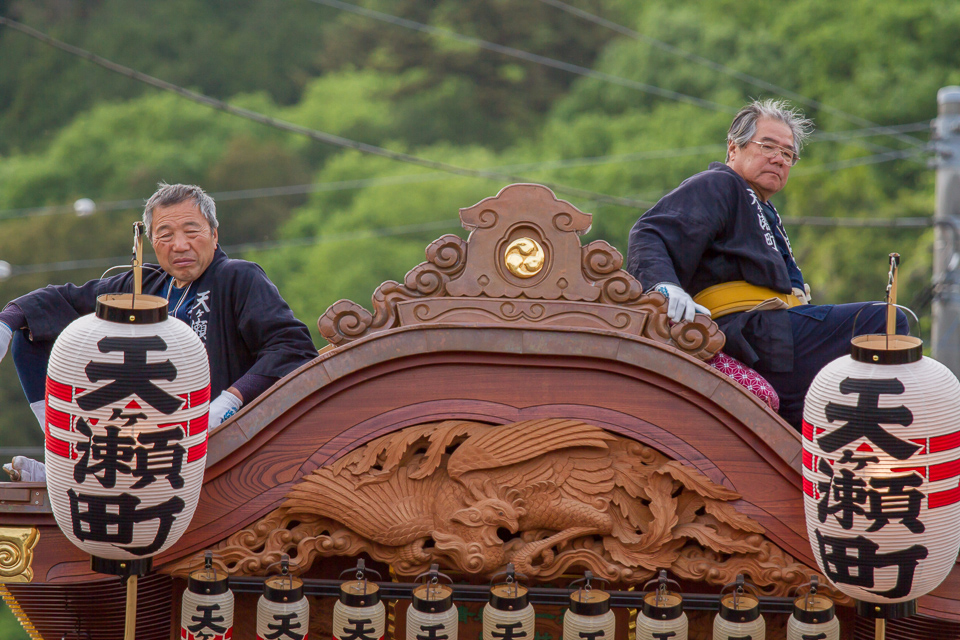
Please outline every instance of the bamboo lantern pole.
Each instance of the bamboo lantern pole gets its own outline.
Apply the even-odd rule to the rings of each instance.
[[[888,337],[896,334],[896,314],[898,271],[901,256],[897,253],[890,253],[890,269],[888,278],[887,295],[887,333]]]
[[[134,286],[131,307],[136,308],[136,297],[142,293],[143,233],[145,228],[143,223],[138,221],[133,224],[134,235],[133,260]],[[125,631],[124,636],[125,640],[136,640],[136,620],[138,576],[134,574],[127,578],[127,585],[125,621]]]

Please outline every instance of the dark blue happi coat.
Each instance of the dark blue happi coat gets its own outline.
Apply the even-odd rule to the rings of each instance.
[[[711,286],[732,281],[743,281],[784,293],[792,293],[790,266],[795,267],[786,234],[779,219],[772,221],[765,216],[758,197],[745,180],[725,164],[714,162],[704,171],[686,180],[676,189],[665,196],[638,220],[630,232],[627,269],[647,290],[662,282],[677,284],[692,296]],[[793,338],[787,310],[731,314],[715,320],[728,339],[723,351],[751,366],[773,371],[791,371],[793,367]],[[776,235],[782,235],[788,257],[778,249]]]
[[[279,378],[316,357],[317,352],[306,326],[298,320],[260,266],[252,262],[230,259],[218,246],[211,264],[191,286],[190,300],[186,302],[186,315],[178,314],[197,334],[205,346],[211,367],[211,397],[215,398],[247,373],[270,378]],[[97,296],[106,293],[132,292],[133,274],[129,272],[100,280],[93,280],[81,286],[70,284],[45,287],[14,300],[25,316],[31,341],[52,343],[72,321],[95,310]],[[167,296],[171,278],[157,265],[144,265],[142,293],[163,297]]]

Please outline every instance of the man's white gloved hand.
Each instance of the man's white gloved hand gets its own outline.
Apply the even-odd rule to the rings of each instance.
[[[6,324],[0,321],[0,361],[2,361],[8,350],[13,334],[12,329]]]
[[[217,426],[236,413],[241,407],[243,403],[238,397],[229,391],[225,390],[209,404],[209,415],[208,428],[212,428]]]
[[[805,283],[803,289],[795,287],[792,288],[792,294],[799,299],[802,304],[810,304],[811,300],[811,297],[809,284]]]
[[[697,313],[701,313],[709,317],[711,315],[709,310],[705,307],[695,303],[692,297],[677,285],[668,283],[661,283],[655,286],[655,290],[668,298],[668,316],[673,322],[678,323],[684,321],[692,321]]]
[[[10,476],[12,481],[17,482],[21,481],[30,482],[42,482],[46,480],[45,465],[36,460],[22,456],[14,456],[11,463],[4,464],[3,468]]]

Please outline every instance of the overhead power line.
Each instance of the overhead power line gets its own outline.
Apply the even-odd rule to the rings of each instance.
[[[302,195],[311,193],[357,189],[372,187],[425,182],[449,178],[449,174],[441,172],[422,173],[274,187],[267,187],[209,193],[216,202]],[[656,159],[664,159],[720,152],[726,148],[722,143],[694,147],[641,151],[622,154],[564,159],[488,167],[483,170],[516,171],[558,169],[592,166]],[[804,167],[793,171],[793,175],[805,175],[855,166],[890,161],[919,154],[918,149],[904,152],[890,152],[832,163]],[[56,215],[76,214],[76,204],[61,204],[0,210],[0,221],[31,217],[42,217]],[[96,201],[96,211],[115,211],[141,208],[146,201],[141,199],[127,199],[115,201]],[[818,137],[817,141],[842,141],[843,139],[876,135],[874,127],[866,129],[827,134]],[[895,126],[901,130],[917,130],[928,123],[912,123]]]
[[[594,78],[671,100],[687,103],[711,110],[736,114],[737,109],[708,100],[587,68],[581,66],[454,32],[449,30],[421,23],[338,0],[310,0],[313,2],[374,19],[379,21],[429,34],[463,42],[486,50],[582,76]]]
[[[426,223],[323,235],[319,236],[270,241],[243,243],[221,247],[226,253],[241,254],[251,251],[270,251],[289,248],[310,247],[335,242],[397,236],[460,227],[460,222],[452,220],[444,220]],[[929,217],[871,219],[867,218],[795,217],[783,217],[784,224],[798,226],[840,227],[907,228],[923,228],[932,226],[933,220]],[[32,274],[71,271],[127,265],[128,255],[111,257],[38,264],[12,265],[10,277]]]
[[[0,16],[0,23],[56,48],[94,63],[104,68],[157,88],[179,95],[192,101],[227,113],[278,129],[304,136],[319,142],[393,160],[461,176],[513,182],[529,182],[525,177],[508,174],[460,167],[449,163],[422,158],[409,154],[395,151],[287,122],[198,93],[113,62],[83,49],[70,45],[13,20]],[[556,183],[543,183],[555,191],[588,200],[643,210],[649,207],[651,203],[600,193]]]
[[[847,113],[839,109],[735,69],[701,56],[688,52],[670,44],[643,34],[613,21],[595,15],[568,4],[560,0],[539,0],[544,3],[598,25],[603,26],[635,40],[644,42],[671,54],[730,76],[747,83],[779,94],[792,100],[829,113],[862,127],[875,127],[883,133],[900,141],[915,146],[923,145],[924,143],[891,127],[884,127],[859,116]]]

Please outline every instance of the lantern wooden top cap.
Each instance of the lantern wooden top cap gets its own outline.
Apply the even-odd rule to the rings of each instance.
[[[303,581],[294,576],[286,575],[276,575],[266,579],[264,583],[264,591],[263,596],[269,601],[279,603],[287,603],[299,601],[303,596]]]
[[[680,617],[683,612],[681,596],[672,592],[660,593],[659,603],[657,597],[658,591],[651,591],[644,596],[642,606],[643,614],[650,619],[659,620],[672,620]]]
[[[795,599],[794,604],[793,615],[799,621],[808,624],[821,624],[831,621],[835,616],[835,607],[833,601],[826,597],[821,595],[817,595],[809,596],[805,595]]]
[[[424,613],[439,613],[447,611],[453,606],[453,589],[447,585],[437,584],[424,584],[415,588],[413,592],[412,603],[413,608]]]
[[[107,321],[125,324],[153,324],[161,322],[167,319],[167,300],[158,296],[146,295],[125,294],[105,294],[98,297],[96,307],[96,317]]]
[[[923,355],[923,344],[920,338],[912,336],[880,334],[860,335],[851,340],[852,345],[851,356],[855,361],[872,364],[883,364],[887,365],[912,363],[920,360]]]
[[[749,594],[739,594],[729,593],[721,597],[719,614],[721,618],[731,622],[740,623],[751,622],[760,617],[759,600],[755,597]]]
[[[575,614],[587,616],[596,616],[605,614],[610,608],[610,595],[606,592],[594,589],[588,590],[580,589],[570,595],[570,610]]]

